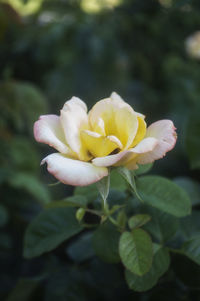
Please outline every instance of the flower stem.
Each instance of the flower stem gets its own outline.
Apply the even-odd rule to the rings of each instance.
[[[102,212],[100,211],[95,210],[87,208],[87,209],[84,210],[95,215],[102,217]]]

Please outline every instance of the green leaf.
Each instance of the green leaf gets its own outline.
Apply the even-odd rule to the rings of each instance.
[[[162,246],[161,245],[157,243],[153,243],[153,255],[155,255],[156,254],[158,250],[160,250]]]
[[[200,145],[200,138],[199,140],[200,134],[200,125],[199,110],[194,110],[191,114],[189,119],[186,133],[186,140],[185,138],[186,149],[190,162],[191,168],[195,169],[196,168],[200,169],[200,157],[199,153]]]
[[[27,130],[27,128],[32,132],[33,123],[38,117],[46,112],[46,106],[47,102],[40,90],[35,86],[29,83],[25,82],[19,82],[11,80],[9,81],[5,81],[1,83],[0,88],[0,97],[6,101],[0,101],[0,110],[4,112],[4,116],[7,116],[8,120],[12,120],[12,124],[14,124],[15,129],[20,130]]]
[[[50,202],[50,196],[49,192],[46,188],[46,187],[42,185],[40,181],[34,176],[28,173],[22,172],[18,172],[11,178],[9,180],[10,185],[11,185],[16,188],[20,189],[24,189],[28,192],[39,201],[40,201],[42,205]]]
[[[66,264],[63,259],[62,267],[57,266],[54,270],[49,276],[45,284],[45,295],[43,299],[45,301],[87,301],[88,299],[88,295],[87,276],[84,272],[84,265],[80,269],[78,266]],[[40,299],[36,298],[30,301],[38,300]]]
[[[109,222],[104,222],[106,223],[101,224],[94,233],[93,236],[93,240],[92,238],[93,245],[96,255],[102,259],[103,261],[111,263],[116,263],[120,261],[120,259],[118,251],[118,247],[120,235],[115,226],[114,226]]]
[[[91,184],[93,185],[89,185],[84,187],[76,187],[74,191],[74,195],[76,196],[78,195],[83,196],[87,198],[88,202],[89,203],[93,202],[96,198],[97,200],[98,194],[98,190],[96,186],[96,184]]]
[[[120,256],[125,267],[133,273],[137,275],[141,276],[148,272],[150,269],[152,263],[153,251],[152,242],[150,237],[147,232],[141,229],[135,229],[131,232],[124,232],[121,236],[120,238],[119,249]]]
[[[191,215],[185,217],[181,219],[180,220],[180,232],[183,237],[184,241],[187,241],[199,235],[200,235],[200,211],[194,210],[193,210]]]
[[[116,205],[112,206],[112,207],[109,212],[111,213],[109,214],[112,214],[116,212],[116,211],[120,211],[118,210],[125,207],[125,205]]]
[[[34,172],[38,173],[38,163],[40,159],[38,155],[37,150],[35,146],[32,141],[31,141],[25,137],[16,135],[10,142],[10,145],[8,151],[9,160],[15,170],[32,173]]]
[[[84,196],[76,195],[78,196],[71,196],[63,200],[65,201],[69,204],[76,206],[84,207],[85,208],[87,206],[88,202],[87,198]]]
[[[200,265],[200,235],[199,235],[184,243],[180,251],[189,258],[195,262]]]
[[[189,197],[187,193],[180,187],[171,181],[163,177],[157,176],[145,176],[137,179],[137,185],[138,191],[142,198],[145,203],[152,206],[157,208],[167,213],[180,217],[185,216],[191,213],[191,202]]]
[[[24,256],[27,258],[31,258],[37,256],[39,256],[44,253],[52,250],[58,246],[61,243],[67,239],[80,232],[82,228],[78,222],[75,217],[75,208],[50,208],[43,211],[29,224],[25,234],[24,245]]]
[[[60,181],[56,181],[56,182],[48,184],[48,187],[53,187],[58,185],[62,183]]]
[[[144,229],[148,231],[157,242],[158,240],[161,244],[162,243],[166,242],[173,237],[178,229],[179,225],[179,221],[178,218],[152,207],[153,208],[150,207],[145,209],[145,212],[149,214],[152,217],[150,222],[146,225],[145,225]]]
[[[144,225],[150,221],[151,220],[151,216],[147,214],[137,214],[133,216],[128,220],[128,224],[130,228],[131,229],[138,228]]]
[[[126,226],[127,218],[127,214],[126,216],[125,210],[120,210],[118,214],[117,215],[117,222],[120,228],[120,229],[124,229]]]
[[[110,185],[110,175],[109,175],[105,177],[104,177],[99,181],[96,183],[97,185],[98,190],[104,202],[104,204],[105,204],[108,197]]]
[[[135,182],[134,174],[126,168],[124,167],[121,167],[117,168],[117,170],[123,177],[128,183],[131,187],[133,191],[137,197],[140,201],[143,201],[138,193],[137,188]]]
[[[111,189],[113,189],[118,190],[123,192],[124,191],[127,189],[127,184],[123,177],[114,169],[111,173],[110,180],[110,185]]]
[[[109,195],[108,197],[108,201],[109,207],[112,207],[116,205],[122,206],[126,206],[126,204],[127,194],[124,192],[114,189],[110,189]]]
[[[81,262],[87,260],[95,255],[94,252],[92,245],[92,237],[93,233],[91,232],[86,232],[82,233],[80,237],[79,237],[74,241],[73,241],[67,249],[66,251],[70,258],[76,262]]]
[[[192,205],[196,205],[200,204],[200,186],[198,182],[188,177],[178,177],[174,179],[174,182],[185,190],[187,190],[186,191],[190,197],[192,202]]]
[[[149,163],[149,164],[142,165],[138,165],[139,167],[139,168],[133,171],[132,172],[136,175],[141,175],[147,173],[152,169],[153,165],[153,163]]]
[[[130,289],[131,289],[138,292],[143,292],[148,290],[155,286],[160,277],[167,271],[170,263],[170,257],[168,252],[165,248],[161,248],[155,252],[154,254],[152,265],[150,270],[146,274],[142,276],[138,276],[134,274],[127,270],[126,269],[125,275],[127,283]]]
[[[87,205],[88,201],[85,196],[76,195],[64,199],[60,201],[55,201],[50,203],[45,206],[47,208],[65,207],[81,207],[85,208]]]

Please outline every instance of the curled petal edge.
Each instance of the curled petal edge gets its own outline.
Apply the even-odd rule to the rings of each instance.
[[[160,120],[150,125],[147,130],[146,137],[153,137],[157,139],[158,143],[154,149],[146,154],[140,155],[138,158],[137,163],[141,164],[145,164],[154,162],[156,160],[163,158],[166,154],[168,152],[173,149],[176,143],[177,138],[176,129],[172,121],[170,120]]]
[[[47,162],[47,168],[49,173],[50,173],[55,177],[61,182],[68,185],[77,186],[86,186],[99,181],[104,177],[108,175],[108,169],[105,167],[97,167],[91,163],[85,162],[78,160],[71,159],[61,154],[57,153],[53,153],[46,157],[42,160],[41,165]]]
[[[55,115],[42,115],[34,124],[34,129],[33,127],[34,135],[34,136],[37,142],[48,144],[49,146],[53,147],[58,151],[62,153],[67,154],[73,155],[71,150],[70,149],[66,144],[66,143],[63,130],[60,123],[60,119],[59,116]]]

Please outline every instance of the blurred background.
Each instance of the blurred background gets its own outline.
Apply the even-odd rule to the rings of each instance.
[[[47,186],[57,180],[48,174],[45,167],[40,168],[39,164],[42,158],[53,151],[49,147],[35,143],[32,132],[33,124],[41,114],[58,114],[65,101],[76,95],[86,102],[89,109],[97,101],[108,96],[115,91],[136,110],[146,115],[147,124],[160,119],[172,119],[177,127],[178,137],[176,148],[163,159],[155,163],[153,173],[167,176],[175,180],[200,199],[199,177],[200,159],[199,153],[200,141],[200,39],[198,35],[200,28],[200,0],[194,0],[6,0],[0,0],[0,198],[0,300],[14,301],[39,300],[110,300],[123,297],[127,300],[162,300],[183,300],[200,300],[198,292],[187,297],[187,286],[181,283],[171,286],[171,296],[168,289],[164,292],[158,288],[152,293],[139,295],[129,291],[126,285],[111,265],[106,265],[96,260],[86,270],[89,275],[95,279],[96,286],[91,284],[86,288],[80,285],[81,280],[80,269],[75,272],[71,268],[60,249],[54,255],[44,256],[29,261],[22,258],[23,235],[29,221],[41,210],[42,206],[52,200],[57,200],[72,194],[73,188],[63,185]],[[64,261],[67,268],[55,278],[58,265],[62,266]],[[47,278],[40,272],[44,264],[52,277]],[[105,280],[100,277],[105,271],[109,272]],[[197,277],[200,282],[200,273],[198,269]],[[185,269],[189,267],[186,262]]]

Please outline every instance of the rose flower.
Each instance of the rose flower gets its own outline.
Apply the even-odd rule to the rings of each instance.
[[[134,111],[130,105],[123,101],[119,95],[113,92],[110,97],[97,102],[87,114],[87,105],[77,97],[73,97],[64,104],[59,116],[55,115],[43,115],[34,125],[34,133],[35,139],[39,142],[45,143],[55,148],[58,152],[49,155],[42,160],[41,164],[47,163],[48,171],[56,177],[61,183],[77,186],[85,186],[93,183],[108,175],[109,170],[108,167],[115,166],[124,166],[131,170],[137,169],[139,164],[147,164],[161,158],[174,147],[177,138],[173,122],[169,120],[161,120],[152,124],[147,128],[145,120],[145,116]]]

